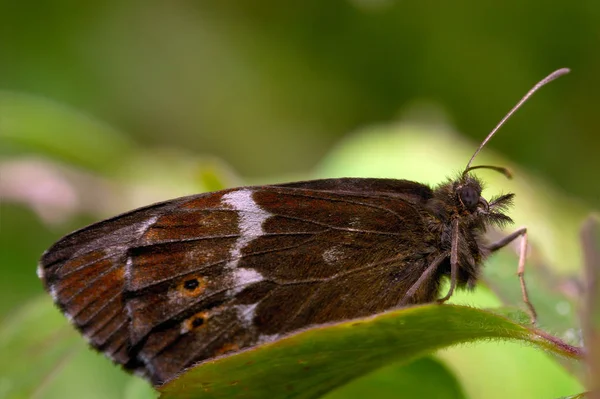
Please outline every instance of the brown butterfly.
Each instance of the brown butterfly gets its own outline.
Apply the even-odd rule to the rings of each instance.
[[[433,189],[426,185],[406,180],[362,178],[341,178],[232,189],[180,198],[138,209],[84,228],[61,239],[43,255],[37,272],[57,305],[93,346],[126,369],[140,373],[158,385],[199,361],[276,339],[284,334],[312,325],[366,316],[404,305],[436,301],[443,277],[450,277],[451,287],[440,301],[448,300],[456,287],[474,287],[482,265],[489,254],[523,236],[519,273],[524,299],[535,320],[535,312],[528,299],[523,277],[527,229],[520,229],[496,243],[487,243],[484,237],[487,228],[512,222],[504,213],[511,203],[514,194],[505,194],[488,201],[481,196],[481,182],[470,172],[483,167],[509,175],[506,168],[490,166],[471,166],[472,161],[501,125],[541,86],[569,71],[561,68],[534,86],[483,141],[461,174]]]

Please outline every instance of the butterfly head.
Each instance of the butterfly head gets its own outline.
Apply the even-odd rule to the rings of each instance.
[[[467,177],[458,181],[454,188],[456,199],[464,210],[468,212],[473,212],[479,208],[489,210],[489,203],[485,198],[481,196],[482,190],[480,182],[476,179],[471,177]]]
[[[482,195],[483,185],[481,181],[470,172],[474,169],[491,169],[501,173],[510,179],[511,175],[507,168],[485,165],[481,165],[468,168],[455,180],[449,184],[449,192],[450,202],[453,203],[453,209],[463,216],[471,215],[471,220],[478,219],[486,224],[490,223],[500,225],[511,222],[511,220],[505,213],[512,203],[514,194],[510,193],[491,198],[489,201]]]

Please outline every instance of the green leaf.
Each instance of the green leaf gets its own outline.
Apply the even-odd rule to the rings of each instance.
[[[132,378],[126,386],[124,394],[124,399],[150,399],[158,397],[158,394],[147,381],[140,378]]]
[[[538,326],[574,344],[581,344],[576,332],[579,325],[577,310],[577,304],[574,298],[567,295],[564,287],[569,287],[569,279],[563,276],[559,276],[535,255],[536,251],[532,248],[532,255],[528,256],[526,263],[525,279],[527,284],[529,296],[538,314]],[[492,257],[486,266],[484,272],[485,283],[497,294],[505,305],[524,307],[520,285],[516,273],[518,261],[518,256],[508,248],[505,251],[500,251]]]
[[[541,260],[535,248],[531,248],[526,264],[526,272],[525,277],[528,289],[529,296],[538,314],[538,326],[545,331],[550,331],[552,335],[573,345],[582,345],[577,299],[573,294],[569,294],[568,290],[578,286],[572,278],[558,275]],[[525,308],[516,271],[518,260],[516,254],[507,249],[493,256],[485,267],[484,276],[485,283],[495,292],[505,305]],[[555,359],[567,370],[583,382],[585,371],[582,363],[573,361],[559,356]]]
[[[75,110],[43,98],[14,92],[0,90],[0,143],[4,143],[4,147],[13,147],[30,152],[47,156],[52,156],[65,162],[98,171],[112,170],[130,149],[131,143],[123,136],[110,127]]]
[[[361,399],[371,397],[379,399],[395,399],[399,397],[414,398],[459,399],[467,398],[462,389],[459,382],[449,369],[438,360],[432,357],[425,357],[406,365],[398,364],[383,367],[363,377],[359,378],[324,396],[324,399]]]
[[[580,356],[579,350],[556,342],[540,332],[519,324],[499,314],[463,306],[434,304],[401,309],[366,318],[313,328],[237,354],[204,362],[160,388],[163,399],[244,397],[249,398],[316,398],[354,379],[392,362],[408,362],[438,349],[466,342],[495,339],[526,341],[546,350],[569,357],[576,358]]]
[[[66,324],[63,316],[46,295],[31,301],[19,308],[3,320],[0,326],[0,398],[33,398],[40,399],[77,398],[96,399],[124,397],[126,384],[136,378],[126,374],[101,355],[87,348],[85,342],[71,325]],[[132,395],[126,399],[141,397]],[[147,382],[139,381],[147,386]],[[149,399],[153,396],[145,396]]]
[[[0,397],[28,397],[32,396],[53,371],[70,358],[82,345],[76,334],[67,327],[57,311],[51,312],[49,307],[39,301],[32,301],[3,320],[0,330],[0,353],[3,360],[0,364],[0,373],[3,377],[2,391],[0,391]]]

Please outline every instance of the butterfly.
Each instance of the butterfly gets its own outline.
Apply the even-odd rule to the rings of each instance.
[[[367,178],[339,178],[230,189],[180,198],[141,208],[83,228],[62,238],[43,254],[37,272],[55,303],[92,346],[128,370],[142,375],[157,385],[175,377],[190,366],[207,359],[278,339],[283,335],[313,325],[363,317],[401,306],[447,300],[457,288],[471,288],[477,283],[483,262],[490,254],[520,237],[522,241],[518,272],[525,301],[534,319],[536,312],[529,301],[523,277],[527,231],[523,228],[494,243],[486,242],[485,233],[490,227],[502,227],[513,221],[505,214],[515,195],[506,194],[487,200],[481,196],[482,182],[471,172],[482,167],[510,175],[505,168],[486,165],[470,166],[474,158],[505,121],[541,86],[569,71],[560,68],[534,86],[483,141],[461,174],[435,187],[407,180]],[[440,299],[441,282],[449,277],[450,290]]]

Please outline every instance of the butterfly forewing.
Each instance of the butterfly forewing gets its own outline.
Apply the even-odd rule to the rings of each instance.
[[[282,334],[315,324],[363,316],[397,306],[404,294],[422,273],[435,255],[426,256],[435,245],[416,206],[431,197],[431,190],[426,186],[409,181],[380,179],[329,179],[283,185],[241,188],[183,198],[141,209],[91,226],[69,235],[54,245],[42,258],[40,272],[55,301],[94,346],[127,368],[142,371],[156,383],[169,379],[191,364],[230,351],[273,340]],[[426,302],[434,299],[436,289],[419,291],[411,302]],[[419,259],[406,259],[406,253],[421,254]]]

